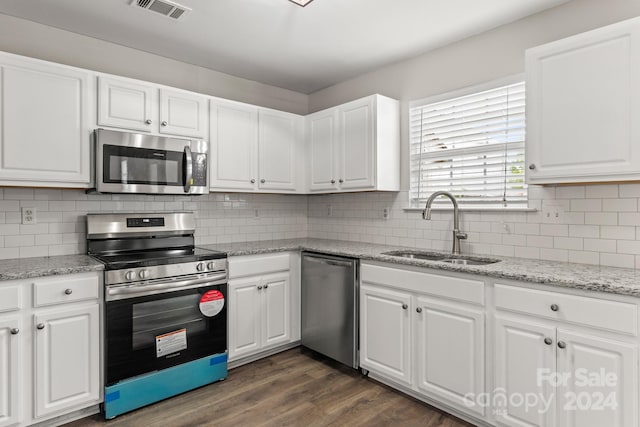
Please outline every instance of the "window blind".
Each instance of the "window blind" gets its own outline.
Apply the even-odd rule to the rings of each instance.
[[[525,167],[525,86],[524,81],[509,85],[446,100],[410,108],[410,196],[414,206],[422,205],[433,192],[440,190],[448,191],[455,195],[461,204],[497,207],[522,206],[527,204],[527,189],[524,178]],[[443,203],[451,203],[444,199]]]

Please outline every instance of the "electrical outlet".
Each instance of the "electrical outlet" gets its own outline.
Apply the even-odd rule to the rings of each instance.
[[[22,220],[22,224],[27,225],[35,224],[37,223],[36,212],[36,208],[30,207],[23,207],[21,208]]]
[[[563,205],[558,203],[547,203],[542,206],[542,219],[543,223],[557,224],[561,223],[564,216],[565,212]]]
[[[327,205],[327,216],[331,217],[333,214],[333,209],[332,205]]]
[[[390,215],[390,208],[388,207],[384,207],[383,210],[383,219],[389,219]]]

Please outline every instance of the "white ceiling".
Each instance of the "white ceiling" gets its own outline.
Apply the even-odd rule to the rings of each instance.
[[[0,12],[101,39],[245,78],[304,93],[310,93],[378,67],[410,57],[521,18],[568,1],[564,0],[315,0],[303,8],[287,0],[177,0],[194,11],[178,21],[130,5],[130,0],[0,0]]]

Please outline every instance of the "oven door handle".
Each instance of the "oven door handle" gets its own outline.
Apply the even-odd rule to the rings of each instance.
[[[185,181],[184,186],[184,192],[189,193],[192,185],[193,177],[193,156],[189,145],[184,147],[184,154],[186,161]]]
[[[190,279],[179,281],[162,281],[161,283],[139,284],[112,285],[106,287],[106,293],[105,300],[110,301],[150,295],[196,288],[218,284],[225,283],[227,278],[227,272],[209,276],[205,278]]]

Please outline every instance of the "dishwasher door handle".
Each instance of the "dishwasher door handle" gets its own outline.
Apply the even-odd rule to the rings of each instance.
[[[315,257],[311,256],[304,256],[304,259],[311,262],[340,267],[346,267],[348,268],[353,266],[353,262],[349,261],[342,261],[324,258]]]

